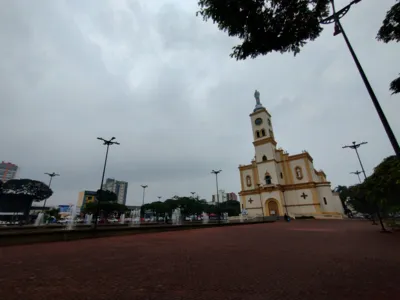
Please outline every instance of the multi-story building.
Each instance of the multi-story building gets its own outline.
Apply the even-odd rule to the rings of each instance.
[[[2,161],[0,164],[0,180],[2,180],[4,182],[15,178],[18,170],[18,166],[12,163]]]
[[[232,192],[228,193],[226,193],[226,200],[229,201],[231,200],[236,201],[238,200],[238,198],[236,194]]]
[[[108,178],[104,184],[103,189],[114,192],[117,196],[117,203],[125,205],[126,203],[127,192],[128,186],[128,182],[123,181],[119,181],[111,178]]]
[[[217,200],[217,195],[215,194],[212,195],[212,200],[210,204],[214,204],[218,201],[221,203],[230,200],[238,200],[238,198],[236,194],[232,192],[228,193],[225,192],[225,190],[219,190],[218,195],[219,200],[218,198]]]
[[[92,202],[96,201],[96,191],[81,191],[83,192],[79,192],[78,196],[77,207],[84,207],[86,203]]]

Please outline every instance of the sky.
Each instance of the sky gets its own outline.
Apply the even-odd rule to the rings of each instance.
[[[38,1],[0,0],[0,123],[1,133],[0,160],[13,162],[20,167],[18,176],[48,182],[45,172],[55,172],[61,175],[53,180],[52,187],[54,194],[48,201],[49,205],[76,203],[79,191],[99,189],[106,148],[96,137],[110,138],[114,136],[120,144],[110,148],[105,176],[129,182],[127,205],[137,205],[142,203],[142,184],[147,184],[146,202],[156,201],[158,195],[165,199],[175,195],[182,196],[195,192],[202,198],[209,200],[216,189],[212,169],[221,169],[218,179],[220,188],[237,194],[240,190],[239,164],[249,164],[254,155],[251,126],[249,115],[255,106],[254,89],[260,90],[262,103],[270,112],[278,145],[293,155],[307,149],[314,159],[315,168],[324,170],[333,186],[355,184],[359,179],[349,172],[361,170],[354,150],[341,148],[353,141],[369,143],[359,149],[367,175],[386,157],[394,153],[341,34],[333,37],[333,25],[327,25],[317,41],[308,43],[296,57],[291,54],[274,54],[238,62],[228,56],[238,40],[219,30],[216,25],[194,16],[198,9],[196,0],[44,0]],[[386,12],[396,1],[363,1],[353,6],[342,22],[396,136],[400,139],[400,118],[395,118],[400,109],[400,95],[390,95],[389,84],[399,73],[398,56],[400,45],[377,42],[375,38]],[[347,4],[349,0],[336,0],[338,9]]]

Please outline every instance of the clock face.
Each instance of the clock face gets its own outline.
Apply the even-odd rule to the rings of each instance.
[[[262,119],[261,118],[257,118],[255,121],[256,126],[257,125],[261,125],[262,123]]]

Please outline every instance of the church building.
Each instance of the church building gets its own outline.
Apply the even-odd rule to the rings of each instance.
[[[321,170],[317,171],[314,167],[312,158],[308,152],[304,151],[298,154],[292,155],[277,147],[270,114],[262,105],[260,101],[260,94],[257,90],[254,95],[256,99],[256,107],[250,115],[252,128],[253,142],[255,150],[255,156],[249,165],[239,165],[241,184],[240,198],[242,209],[246,211],[249,216],[281,216],[286,213],[292,217],[311,216],[318,218],[330,218],[341,219],[344,213],[341,201],[337,193],[333,193],[330,182],[326,180],[326,174]]]

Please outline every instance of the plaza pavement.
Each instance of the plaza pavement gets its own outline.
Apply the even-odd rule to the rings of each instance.
[[[56,300],[72,299],[119,300],[153,299],[162,300],[186,299],[240,300],[329,299],[335,300],[356,299],[398,299],[400,295],[400,234],[379,234],[379,228],[366,221],[345,220],[339,221],[296,220],[289,223],[281,221],[270,224],[261,224],[160,233],[55,243],[18,246],[0,248],[0,289],[1,299]]]

